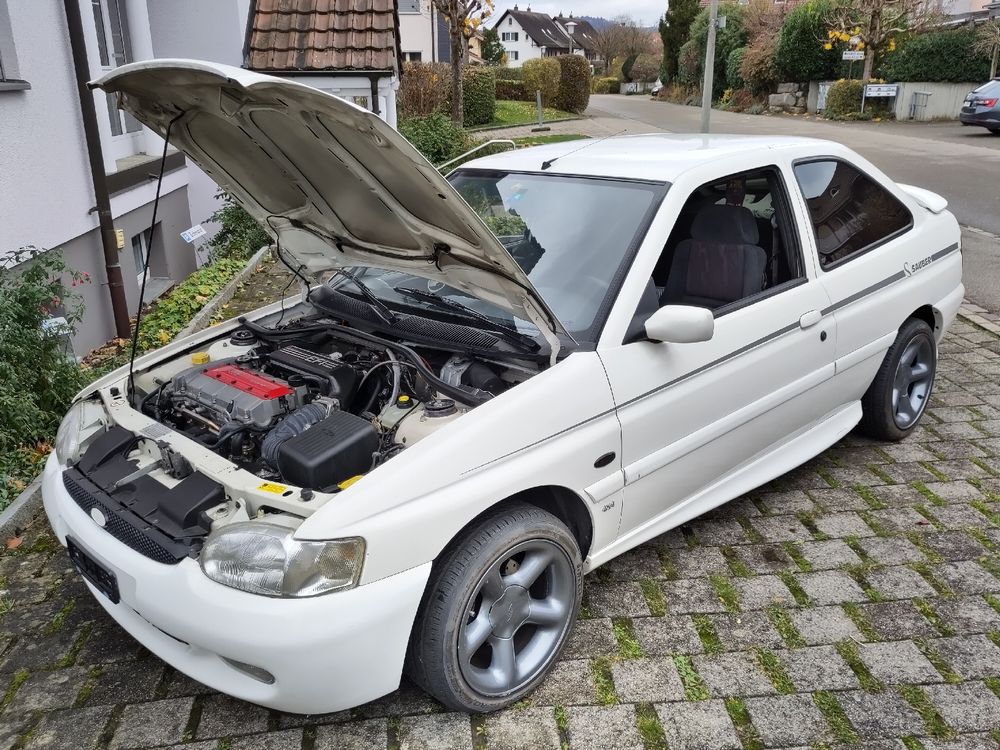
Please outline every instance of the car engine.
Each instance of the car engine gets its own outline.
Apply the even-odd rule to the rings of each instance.
[[[173,367],[167,378],[150,373],[158,385],[143,396],[139,405],[142,412],[186,435],[256,475],[319,491],[335,491],[341,484],[367,472],[525,377],[497,365],[451,352],[421,350],[420,354],[399,343],[375,339],[370,346],[354,331],[350,342],[337,335],[336,324],[304,325],[276,330],[245,324],[226,340],[190,354],[190,367]]]

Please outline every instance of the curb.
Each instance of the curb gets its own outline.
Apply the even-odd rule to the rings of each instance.
[[[496,127],[487,127],[471,128],[467,129],[468,133],[482,134],[494,132],[501,132],[516,129],[537,126],[537,121],[532,122]],[[580,116],[548,120],[544,121],[543,125],[549,125],[557,123],[572,122],[587,119],[586,117]]]
[[[266,245],[256,252],[247,263],[244,268],[233,277],[212,300],[207,303],[192,319],[187,326],[175,335],[173,340],[177,340],[201,330],[207,327],[215,313],[231,300],[239,287],[254,273],[264,255],[271,249],[271,245]]]
[[[26,489],[9,505],[0,514],[0,537],[5,538],[12,535],[16,529],[25,527],[34,519],[41,507],[42,502],[41,487],[41,478],[39,477],[30,483]]]

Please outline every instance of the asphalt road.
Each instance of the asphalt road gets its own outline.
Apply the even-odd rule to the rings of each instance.
[[[808,117],[782,116],[756,116],[712,110],[711,130],[718,133],[792,135],[822,138],[837,141],[859,152],[897,181],[925,187],[948,198],[950,209],[962,224],[986,232],[966,232],[964,236],[965,280],[968,299],[993,311],[1000,311],[1000,219],[1000,138],[981,128],[965,128],[956,123],[835,123]],[[700,126],[700,108],[657,102],[643,96],[603,96],[592,96],[588,114],[605,115],[636,121],[672,132],[697,132]]]

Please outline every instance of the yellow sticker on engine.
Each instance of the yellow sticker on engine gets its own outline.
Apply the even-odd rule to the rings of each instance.
[[[287,489],[287,487],[279,484],[268,482],[264,482],[257,487],[257,490],[274,494],[283,494]]]

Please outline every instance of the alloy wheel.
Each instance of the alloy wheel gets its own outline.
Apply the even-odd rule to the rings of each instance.
[[[917,336],[909,342],[900,358],[894,378],[892,392],[892,410],[895,423],[901,429],[907,429],[917,421],[925,408],[933,382],[934,372],[934,355],[932,341],[925,336]]]

